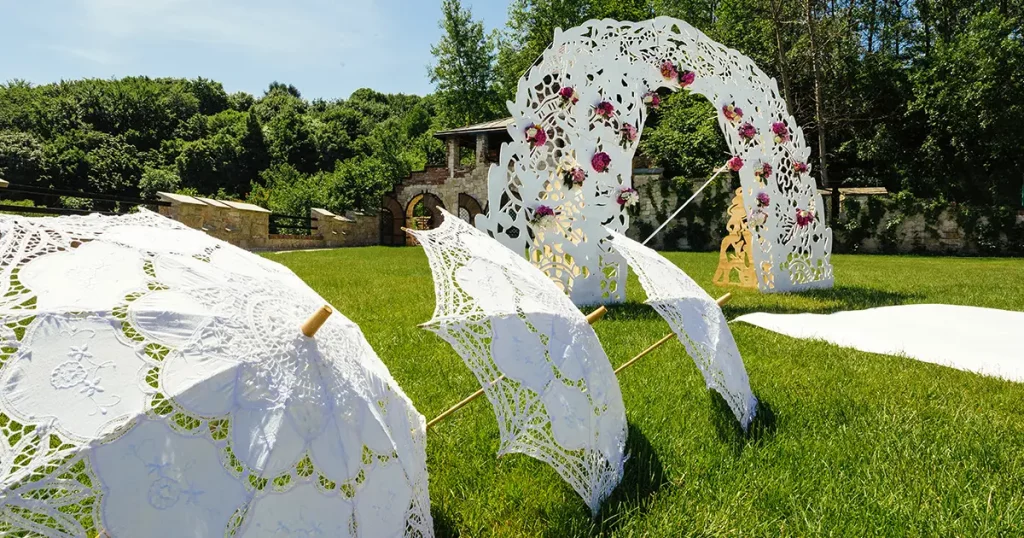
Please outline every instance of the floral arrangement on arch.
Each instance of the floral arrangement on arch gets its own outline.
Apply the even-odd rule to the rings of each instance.
[[[582,186],[586,180],[587,176],[587,172],[581,167],[578,164],[575,160],[570,158],[562,161],[559,165],[557,172],[558,176],[561,178],[564,185],[571,189]]]
[[[551,207],[542,204],[534,208],[529,222],[532,227],[543,229],[548,228],[554,225],[556,221],[556,213]]]
[[[655,110],[659,108],[661,103],[661,97],[657,92],[653,91],[649,91],[643,95],[643,100],[644,104],[648,107]]]
[[[530,145],[532,149],[538,147],[545,145],[547,141],[547,132],[539,125],[535,123],[528,125],[524,132],[527,141]]]
[[[761,162],[754,170],[754,174],[757,179],[762,183],[768,178],[772,175],[773,170],[771,165],[766,162]]]
[[[738,136],[745,141],[751,141],[757,134],[757,129],[750,122],[744,122],[738,129]]]
[[[617,198],[617,203],[621,206],[627,208],[634,206],[639,202],[639,193],[634,189],[630,187],[624,187],[619,190]]]
[[[733,103],[722,106],[722,114],[730,123],[736,124],[742,121],[744,114],[742,109]]]
[[[611,162],[610,156],[604,152],[598,152],[591,158],[591,165],[594,170],[599,173],[602,173],[608,170]]]
[[[785,143],[790,141],[791,137],[788,126],[782,122],[776,122],[772,124],[772,131],[774,134],[774,142],[777,144]]]
[[[563,86],[559,91],[559,96],[561,97],[563,106],[574,105],[579,101],[579,95],[573,87],[569,86]]]
[[[611,119],[614,115],[615,109],[614,105],[608,101],[602,101],[594,107],[595,109],[595,114],[600,117],[607,119]]]
[[[621,144],[624,148],[627,147],[638,139],[639,134],[637,128],[633,124],[627,123],[621,127]]]
[[[797,208],[795,218],[797,227],[805,227],[811,224],[815,219],[815,215],[813,211],[808,209],[801,209]]]

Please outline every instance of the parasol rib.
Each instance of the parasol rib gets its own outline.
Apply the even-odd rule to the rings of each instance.
[[[435,425],[485,393],[485,388],[481,388],[453,406],[427,423],[426,429],[429,430]],[[633,364],[668,341],[675,336],[675,332],[671,332],[636,356],[617,368],[614,372],[617,374]],[[601,307],[587,315],[587,319],[588,323],[592,324],[599,320],[607,313],[607,309],[603,305]],[[728,293],[717,299],[717,304],[721,306],[727,303],[731,298],[732,294]],[[505,378],[504,374],[488,384],[487,389],[500,381]]]
[[[427,423],[426,429],[428,430],[436,424],[474,400],[484,394],[485,388],[481,388],[456,404],[444,412]],[[608,310],[603,306],[601,306],[586,316],[587,322],[592,325],[606,314]],[[486,388],[489,388],[506,377],[502,375],[490,382]]]

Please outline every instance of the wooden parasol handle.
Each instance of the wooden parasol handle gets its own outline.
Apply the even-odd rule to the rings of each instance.
[[[301,329],[302,334],[309,338],[313,337],[326,321],[333,311],[328,305],[322,306],[302,324]]]

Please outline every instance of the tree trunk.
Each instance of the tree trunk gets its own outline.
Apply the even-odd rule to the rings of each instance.
[[[776,41],[780,75],[783,83],[783,98],[786,103],[789,114],[795,113],[791,99],[791,88],[788,70],[784,52],[781,33],[783,0],[770,0],[772,22]]]
[[[805,11],[808,33],[814,82],[815,119],[818,142],[818,147],[820,170],[823,186],[832,190],[831,197],[831,210],[830,221],[834,224],[838,222],[839,217],[840,195],[838,183],[833,184],[828,174],[826,138],[826,126],[824,114],[824,97],[822,87],[822,77],[816,31],[816,22],[814,12],[813,0],[805,0]]]

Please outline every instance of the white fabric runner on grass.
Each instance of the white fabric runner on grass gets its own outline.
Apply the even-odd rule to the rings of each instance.
[[[937,304],[916,304],[884,307],[827,314],[786,314],[752,313],[734,319],[795,338],[816,339],[867,352],[903,356],[922,361],[1024,383],[1024,312],[975,307]]]

